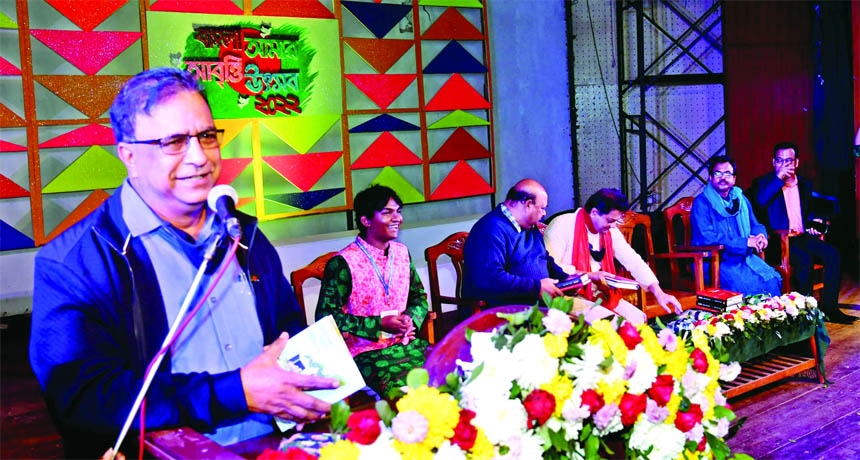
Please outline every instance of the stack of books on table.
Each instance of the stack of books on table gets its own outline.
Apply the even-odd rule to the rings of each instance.
[[[605,276],[605,280],[607,285],[614,288],[621,289],[636,290],[640,288],[639,283],[634,280],[627,278],[616,276]]]
[[[724,311],[728,308],[741,305],[743,299],[743,295],[737,292],[725,290],[718,288],[708,288],[697,292],[697,306]]]

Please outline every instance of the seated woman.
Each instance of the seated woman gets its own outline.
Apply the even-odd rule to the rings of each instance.
[[[402,221],[402,201],[392,189],[379,185],[373,185],[356,195],[354,202],[356,225],[359,229],[359,235],[327,263],[315,315],[317,319],[331,314],[339,327],[349,349],[368,386],[382,396],[387,396],[391,390],[405,385],[405,377],[411,369],[423,366],[428,341],[415,337],[428,312],[426,293],[405,245],[396,241]]]

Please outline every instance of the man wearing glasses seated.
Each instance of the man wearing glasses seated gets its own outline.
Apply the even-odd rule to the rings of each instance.
[[[745,295],[763,294],[776,295],[781,294],[781,275],[756,254],[764,250],[768,244],[766,229],[756,218],[751,205],[739,187],[735,187],[736,162],[728,156],[715,156],[709,163],[708,167],[710,180],[701,194],[694,199],[691,217],[693,245],[723,245],[724,249],[721,256],[720,267],[720,288],[743,293]]]
[[[681,313],[681,305],[675,297],[664,292],[659,285],[657,277],[641,257],[627,242],[616,226],[630,206],[627,197],[619,190],[606,188],[594,193],[581,208],[572,213],[561,214],[551,220],[545,232],[545,240],[548,251],[567,272],[588,272],[592,285],[585,287],[581,294],[587,299],[594,299],[597,283],[604,283],[605,275],[615,275],[615,260],[627,269],[638,283],[653,294],[659,305],[668,312]],[[638,324],[646,320],[644,312],[622,298],[612,312],[602,306],[591,307],[585,314],[586,321],[591,322],[615,314],[625,317],[628,321]]]
[[[773,171],[757,178],[753,181],[751,198],[757,209],[761,209],[760,216],[768,227],[773,230],[789,230],[796,235],[791,240],[789,256],[792,276],[796,282],[798,291],[805,295],[812,295],[812,275],[814,262],[820,262],[824,267],[824,286],[819,307],[826,314],[828,321],[839,323],[853,323],[857,318],[846,314],[838,309],[838,297],[841,271],[839,250],[820,238],[821,231],[825,229],[821,221],[812,217],[812,204],[813,186],[810,180],[795,173],[799,163],[797,145],[792,142],[780,142],[773,147]]]

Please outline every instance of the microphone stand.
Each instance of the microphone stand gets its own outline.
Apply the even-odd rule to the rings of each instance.
[[[136,398],[113,448],[112,460],[114,459],[137,413],[168,348],[172,343],[183,320],[191,305],[194,295],[197,291],[208,266],[223,238],[223,233],[220,233],[207,250],[189,289],[178,313],[162,344],[161,348],[152,362],[148,372],[145,376],[143,384]]]

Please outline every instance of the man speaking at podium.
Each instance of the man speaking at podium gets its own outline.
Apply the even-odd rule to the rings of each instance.
[[[206,209],[207,196],[219,177],[222,130],[217,130],[202,87],[190,74],[176,69],[159,68],[142,72],[126,82],[109,111],[119,157],[127,168],[128,178],[99,208],[44,247],[36,257],[30,358],[50,412],[62,437],[67,458],[97,458],[114,443],[140,389],[147,365],[158,352],[208,248],[220,237],[224,224],[220,217]],[[301,422],[318,419],[331,408],[303,390],[337,387],[335,380],[286,372],[275,361],[288,340],[284,332],[295,334],[301,327],[301,314],[274,247],[256,227],[256,219],[237,212],[243,236],[235,258],[224,257],[229,237],[219,247],[191,305],[206,302],[169,350],[146,395],[146,430],[189,425],[225,445],[272,432],[272,415]],[[213,279],[225,258],[228,263],[220,283]],[[120,450],[135,452],[133,435]],[[204,300],[202,294],[214,284],[213,292]]]

